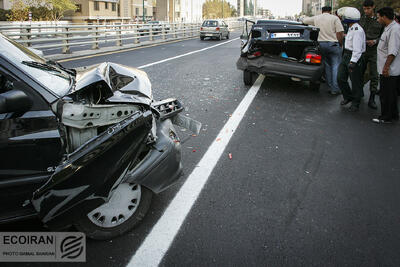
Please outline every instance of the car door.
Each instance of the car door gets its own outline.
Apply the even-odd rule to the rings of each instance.
[[[222,26],[224,33],[225,38],[227,35],[228,37],[228,29],[227,25],[223,20],[222,22],[223,28]]]
[[[24,201],[31,198],[32,192],[43,184],[48,178],[59,163],[61,156],[61,143],[57,120],[54,113],[50,109],[49,105],[34,89],[24,82],[24,78],[10,72],[10,68],[5,61],[0,61],[0,153],[1,157],[0,164],[0,204],[0,217],[8,217],[4,214],[12,210],[17,217],[17,210],[21,209]],[[18,110],[11,108],[4,109],[5,101],[9,101],[12,94],[16,95],[21,94],[25,95],[31,104],[24,110],[22,109]]]

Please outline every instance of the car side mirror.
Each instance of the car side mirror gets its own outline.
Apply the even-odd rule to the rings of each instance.
[[[28,111],[32,106],[32,101],[24,92],[19,90],[14,89],[1,94],[0,95],[0,114],[2,113],[17,112],[22,113]]]

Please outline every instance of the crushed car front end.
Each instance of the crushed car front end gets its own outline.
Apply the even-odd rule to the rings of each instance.
[[[150,82],[145,73],[137,69],[113,63],[104,63],[77,70],[75,86],[67,94],[52,105],[54,111],[59,118],[62,141],[66,153],[49,180],[35,192],[32,202],[44,223],[56,229],[72,223],[77,219],[112,198],[113,190],[123,183],[138,184],[158,193],[175,183],[182,173],[180,142],[172,122],[177,117],[188,119],[178,114],[183,108],[177,99],[169,99],[158,102],[153,101]]]
[[[178,100],[171,98],[154,102],[150,80],[146,73],[136,68],[108,62],[75,69],[66,68],[56,62],[47,61],[16,42],[0,34],[0,68],[12,71],[12,75],[1,73],[0,81],[3,86],[0,95],[1,153],[9,153],[9,160],[2,162],[0,184],[2,198],[15,202],[0,210],[0,223],[38,216],[46,226],[52,229],[64,229],[73,225],[89,237],[96,239],[109,239],[122,234],[131,229],[142,220],[149,208],[153,193],[161,192],[175,183],[182,174],[181,145],[174,125],[184,127],[195,133],[200,131],[201,123],[179,114],[184,109]]]

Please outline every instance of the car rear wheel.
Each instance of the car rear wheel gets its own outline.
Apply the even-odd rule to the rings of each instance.
[[[204,36],[200,36],[200,40],[204,40]]]
[[[78,230],[84,232],[89,237],[93,239],[102,240],[110,239],[120,235],[130,230],[142,220],[149,209],[153,193],[148,189],[135,183],[121,183],[115,190],[109,201],[98,207],[79,220],[75,225]]]
[[[319,82],[310,82],[310,88],[315,91],[319,91],[321,83]]]
[[[222,34],[220,33],[218,37],[218,40],[222,40]]]

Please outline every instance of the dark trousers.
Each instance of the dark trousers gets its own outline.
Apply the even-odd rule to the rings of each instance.
[[[345,49],[342,60],[339,66],[338,75],[337,80],[338,78],[338,84],[341,91],[344,99],[352,101],[352,105],[359,107],[360,102],[363,95],[363,56],[361,56],[352,72],[349,72],[348,66],[350,62],[351,58],[351,52]],[[349,76],[353,87],[350,88],[348,81]]]
[[[397,90],[398,86],[399,78],[398,76],[393,76],[385,77],[380,74],[380,93],[379,93],[381,105],[381,115],[378,119],[387,120],[397,120],[399,117],[398,107]]]
[[[363,76],[365,73],[367,69],[368,71],[368,77],[370,81],[370,92],[372,93],[376,93],[377,91],[379,76],[377,69],[377,45],[370,47],[367,46],[366,51],[363,55],[364,57]]]

